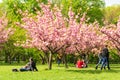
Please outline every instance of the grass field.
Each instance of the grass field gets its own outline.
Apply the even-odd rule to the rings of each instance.
[[[111,65],[111,70],[101,70],[103,71],[99,70],[101,69],[95,70],[94,66],[95,68],[95,65],[91,65],[91,63],[88,68],[86,68],[78,69],[72,66],[67,69],[66,70],[62,64],[61,67],[57,67],[56,63],[55,65],[54,63],[52,70],[46,70],[47,66],[48,65],[39,65],[37,66],[39,71],[37,72],[30,72],[32,71],[24,72],[12,72],[12,69],[15,68],[19,69],[22,66],[20,65],[21,66],[13,65],[0,65],[0,80],[120,80],[120,64],[111,64],[110,67]]]

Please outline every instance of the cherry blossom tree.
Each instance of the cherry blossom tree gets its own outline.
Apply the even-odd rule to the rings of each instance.
[[[5,27],[7,26],[7,20],[3,17],[1,18],[0,19],[0,44],[6,42],[9,36],[12,32],[11,33],[11,28],[6,29]]]
[[[6,18],[4,17],[6,16],[2,16],[0,19],[0,49],[6,48],[5,47],[5,45],[4,42],[5,44],[8,40],[11,34],[13,34],[13,29],[11,28],[6,28],[8,24],[8,22]]]
[[[99,48],[103,47],[108,39],[106,35],[101,33],[99,24],[96,22],[95,22],[91,24],[89,24],[85,23],[86,19],[85,20],[85,15],[84,13],[81,19],[80,17],[80,23],[77,23],[76,21],[77,15],[75,16],[74,14],[70,9],[69,11],[69,15],[68,13],[69,17],[69,32],[71,36],[69,36],[68,41],[71,41],[68,43],[71,43],[71,46],[69,48],[73,49],[72,50],[68,49],[68,53],[69,51],[74,52],[78,52],[79,54],[79,51],[83,51],[87,53],[93,51],[91,50],[95,48]],[[74,16],[76,17],[75,19]]]
[[[73,41],[74,39],[72,46],[71,46],[67,49],[68,53],[72,53],[76,54],[74,53],[79,53],[80,55],[85,54],[87,56],[89,56],[89,53],[94,52],[92,51],[96,49],[97,50],[101,48],[106,44],[107,40],[108,40],[106,35],[105,35],[100,32],[100,28],[98,24],[97,23],[91,24],[89,24],[83,23],[83,21],[81,21],[82,23],[82,24],[78,23],[80,24],[75,27],[73,27],[71,28],[72,32],[71,36],[73,36],[72,39]],[[80,20],[84,19],[84,15],[83,18],[80,18],[82,19]]]
[[[49,8],[52,6],[48,5],[41,4],[40,7],[41,5],[42,13],[38,12],[37,16],[33,17],[35,18],[29,17],[24,17],[23,20],[25,23],[22,27],[23,27],[27,30],[30,35],[31,39],[31,45],[41,50],[49,52],[49,60],[48,65],[49,63],[49,69],[53,68],[52,67],[52,55],[56,53],[63,47],[65,46],[65,41],[67,37],[66,34],[67,36],[67,29],[66,25],[67,25],[65,21],[63,16],[62,15],[61,10],[56,7],[52,10]]]
[[[111,46],[114,47],[119,51],[120,51],[120,20],[119,18],[117,25],[112,25],[114,24],[107,25],[101,29],[101,32],[105,34],[106,36],[107,34],[107,36],[110,42],[111,40],[112,44]]]

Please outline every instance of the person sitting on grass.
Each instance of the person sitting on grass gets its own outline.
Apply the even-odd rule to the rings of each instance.
[[[38,71],[38,70],[36,66],[36,63],[33,59],[33,58],[28,59],[30,60],[30,66],[31,64],[30,69],[31,71],[35,71],[33,70],[37,71]]]
[[[79,58],[76,64],[76,67],[79,68],[85,68],[86,66],[85,62],[83,61],[85,60],[81,60]]]

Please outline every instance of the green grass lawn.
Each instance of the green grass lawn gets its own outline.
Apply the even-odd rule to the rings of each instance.
[[[87,68],[78,69],[72,66],[67,69],[66,70],[62,64],[61,67],[57,67],[57,66],[55,63],[52,68],[52,70],[46,70],[47,66],[48,65],[39,65],[37,66],[39,71],[37,72],[30,72],[32,71],[24,72],[12,72],[12,69],[15,68],[19,69],[22,66],[20,65],[21,66],[13,65],[1,65],[0,68],[0,80],[120,80],[120,64],[111,64],[110,67],[111,65],[111,70],[102,70],[101,72],[100,68],[97,70],[94,69],[95,65],[89,65],[89,67]]]

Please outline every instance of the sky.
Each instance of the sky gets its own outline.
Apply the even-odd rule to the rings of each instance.
[[[106,6],[112,6],[110,5],[120,4],[120,0],[105,0]]]
[[[120,4],[120,0],[105,0],[106,6],[112,6],[110,5]],[[0,0],[1,3],[2,0]]]

